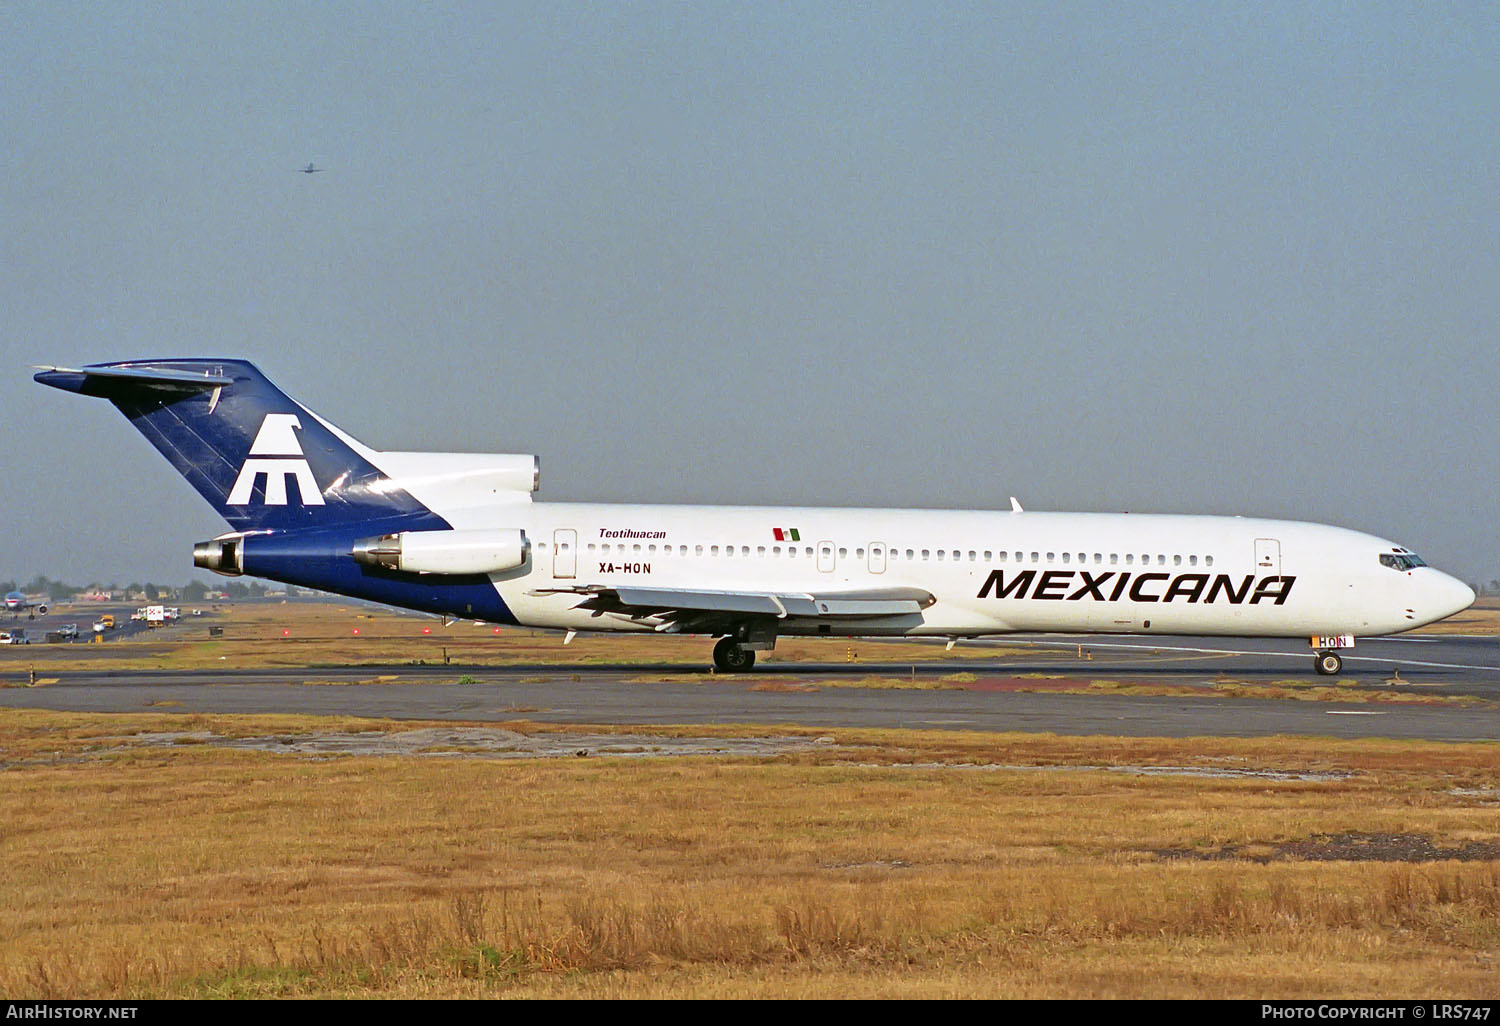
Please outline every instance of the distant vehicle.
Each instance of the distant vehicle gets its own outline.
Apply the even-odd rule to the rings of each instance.
[[[115,617],[111,614],[105,614],[100,617],[100,622],[104,624],[106,630],[113,630],[116,625]]]
[[[19,645],[30,644],[29,639],[24,630],[16,629],[8,631],[0,631],[0,645]]]
[[[297,169],[300,173],[309,174],[321,173],[327,169],[316,167],[314,163],[309,162],[309,164],[302,168]]]
[[[105,623],[103,620],[97,620],[92,625],[92,629],[95,634],[99,634],[101,635],[110,629],[110,625]]]
[[[47,601],[31,602],[25,594],[19,591],[13,591],[6,594],[3,599],[5,612],[16,614],[30,610],[29,617],[33,618],[37,615],[45,615],[48,610]]]
[[[70,639],[76,638],[79,634],[79,628],[77,624],[61,624],[58,628],[56,633]]]

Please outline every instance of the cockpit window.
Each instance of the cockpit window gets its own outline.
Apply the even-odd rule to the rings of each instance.
[[[1384,566],[1400,571],[1406,571],[1426,565],[1422,559],[1414,553],[1382,553],[1379,557],[1380,563]]]

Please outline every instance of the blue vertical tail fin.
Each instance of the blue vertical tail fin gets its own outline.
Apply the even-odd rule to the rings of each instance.
[[[37,382],[68,391],[109,399],[236,531],[336,527],[430,513],[371,462],[372,452],[289,398],[248,361],[196,358],[95,364],[78,369],[51,368],[34,375]]]

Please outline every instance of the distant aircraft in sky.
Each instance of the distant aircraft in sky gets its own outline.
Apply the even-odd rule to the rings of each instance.
[[[25,594],[19,591],[13,591],[6,594],[3,599],[5,612],[16,614],[30,610],[30,616],[45,615],[48,610],[48,606],[45,601],[36,603],[30,602]]]
[[[720,671],[744,671],[781,636],[968,638],[1022,632],[1299,638],[1312,646],[1318,674],[1336,674],[1355,638],[1407,631],[1466,609],[1476,597],[1469,587],[1388,540],[1334,526],[1259,518],[1051,512],[911,510],[533,503],[540,471],[533,455],[374,451],[289,398],[247,361],[175,358],[44,369],[37,382],[112,402],[228,522],[231,531],[195,546],[194,565],[230,576],[245,574],[458,618],[555,629],[717,636],[713,662]]]
[[[319,173],[325,171],[326,169],[316,167],[313,162],[309,162],[309,164],[302,168],[296,169],[301,173],[310,174]]]

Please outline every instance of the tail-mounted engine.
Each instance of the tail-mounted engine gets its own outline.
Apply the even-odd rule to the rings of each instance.
[[[360,540],[353,547],[351,556],[362,564],[408,573],[454,575],[499,573],[524,566],[528,557],[529,543],[523,531],[518,529],[490,529],[486,530],[457,530],[409,531]]]
[[[218,537],[212,540],[198,543],[194,546],[193,555],[194,565],[201,568],[208,569],[225,576],[239,576],[243,574],[243,535],[237,533]]]

